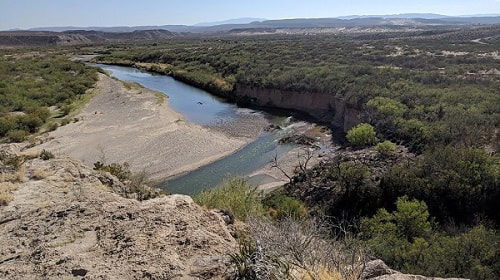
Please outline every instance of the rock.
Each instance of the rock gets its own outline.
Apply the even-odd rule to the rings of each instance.
[[[380,276],[385,275],[392,274],[396,271],[391,270],[382,260],[374,260],[367,263],[366,262],[365,268],[363,272],[363,279],[369,279]]]
[[[45,161],[38,158],[26,158],[22,167],[24,171],[16,178],[17,189],[12,192],[13,199],[5,206],[0,206],[0,279],[69,279],[73,278],[100,279],[224,279],[228,265],[228,254],[236,251],[236,244],[221,214],[205,210],[194,203],[190,197],[182,195],[163,196],[143,202],[121,196],[112,190],[119,191],[124,185],[111,175],[95,171],[78,161],[65,157],[57,157]],[[231,223],[230,216],[224,219]]]
[[[365,268],[363,272],[363,279],[372,280],[467,280],[462,278],[443,278],[429,277],[418,275],[404,274],[400,272],[390,269],[383,261],[378,259],[379,260],[373,260],[365,264]]]

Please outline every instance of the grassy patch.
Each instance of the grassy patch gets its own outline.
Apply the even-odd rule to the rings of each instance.
[[[157,91],[154,92],[156,99],[156,103],[157,105],[161,105],[165,103],[166,97],[166,95],[164,93]]]
[[[265,212],[261,200],[261,195],[256,188],[250,187],[244,179],[231,179],[222,186],[215,189],[202,192],[194,198],[198,204],[211,209],[223,209],[228,210],[238,218],[238,219],[243,220],[250,216],[263,216]]]
[[[133,89],[142,88],[144,87],[138,83],[134,82],[121,81],[125,88],[129,90]]]

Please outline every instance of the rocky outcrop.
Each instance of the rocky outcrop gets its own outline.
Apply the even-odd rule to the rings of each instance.
[[[381,260],[374,260],[367,263],[364,270],[363,275],[363,279],[370,280],[446,280],[467,280],[462,278],[445,278],[429,277],[418,275],[404,274],[400,272],[391,269]]]
[[[111,189],[123,187],[120,182],[110,175],[92,170],[78,161],[66,157],[43,160],[35,154],[21,154],[20,146],[2,146],[0,171],[3,182],[16,186],[12,192],[12,200],[5,206],[0,206],[0,279],[191,279],[220,279],[225,277],[227,266],[227,255],[235,249],[235,241],[220,214],[202,209],[188,196],[177,195],[165,196],[141,202],[118,195]]]
[[[343,128],[346,131],[358,124],[364,121],[366,117],[363,112],[350,106],[342,99],[332,94],[322,93],[309,93],[272,89],[254,88],[237,85],[233,97],[238,102],[249,105],[267,107],[272,107],[295,110],[306,113],[320,121],[329,123],[334,126]]]

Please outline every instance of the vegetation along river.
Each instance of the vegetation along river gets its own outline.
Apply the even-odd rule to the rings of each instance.
[[[111,75],[119,80],[138,83],[143,86],[169,95],[169,106],[178,112],[183,114],[187,121],[204,126],[211,126],[222,123],[233,122],[237,123],[243,114],[256,111],[239,108],[236,104],[230,103],[205,91],[176,80],[168,76],[152,74],[130,67],[116,66],[100,64],[92,64],[112,73]],[[288,129],[271,132],[262,132],[257,138],[241,149],[229,156],[195,170],[158,184],[159,187],[171,193],[194,194],[204,189],[211,188],[220,184],[227,178],[235,176],[246,176],[267,164],[276,155],[281,155],[293,149],[293,144],[278,145],[278,140],[285,133],[289,133]],[[286,128],[290,118],[262,112],[256,112],[263,115],[271,122]],[[255,177],[249,181],[253,184],[258,185],[265,182],[266,178]]]

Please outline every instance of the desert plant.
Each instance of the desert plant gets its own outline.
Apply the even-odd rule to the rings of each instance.
[[[8,204],[13,199],[12,192],[18,188],[19,187],[15,184],[8,182],[3,182],[1,183],[0,184],[0,206],[4,206]]]
[[[55,157],[54,154],[44,149],[43,149],[39,156],[41,158],[39,159],[46,160],[53,159]]]
[[[380,155],[385,156],[385,157],[394,155],[396,152],[396,145],[390,141],[387,140],[383,142],[377,144],[375,149]]]
[[[361,242],[347,235],[342,238],[332,238],[326,224],[317,220],[303,220],[290,216],[277,222],[272,222],[264,219],[252,218],[248,222],[251,234],[257,247],[259,254],[278,259],[280,263],[284,263],[289,269],[289,274],[297,275],[304,279],[360,279],[364,268],[365,251]],[[259,264],[272,271],[276,267],[264,262]],[[321,278],[326,275],[332,278]]]
[[[292,197],[286,195],[281,191],[275,191],[266,196],[263,200],[264,206],[269,207],[270,212],[271,216],[280,219],[290,216],[293,216],[299,218],[305,218],[308,212],[306,206],[300,201]]]
[[[136,199],[141,201],[151,199],[157,197],[163,193],[151,185],[149,178],[149,174],[144,170],[137,173],[133,173],[129,176],[129,180],[125,182],[127,186],[130,193],[134,194]]]
[[[129,164],[126,161],[122,164],[116,163],[112,163],[108,165],[106,165],[99,161],[98,161],[94,163],[94,170],[98,170],[108,172],[113,175],[117,177],[119,180],[123,182],[130,179],[131,173]]]
[[[17,129],[15,130],[10,130],[7,134],[7,136],[10,142],[13,142],[18,143],[23,142],[26,138],[28,134],[29,133],[24,130]]]
[[[230,254],[230,261],[233,267],[233,278],[236,279],[254,280],[263,279],[273,279],[277,280],[282,279],[290,279],[290,266],[285,262],[281,261],[278,257],[265,254],[262,250],[262,247],[253,240],[241,239],[243,240],[239,240],[239,249],[237,253]]]
[[[211,208],[225,209],[230,211],[239,219],[244,220],[249,216],[253,215],[262,216],[264,213],[264,209],[261,200],[261,196],[257,189],[249,186],[244,179],[235,178],[229,180],[222,186],[214,189],[202,192],[195,197],[195,201],[199,204],[206,207]]]
[[[361,147],[375,144],[376,140],[376,133],[374,127],[369,124],[365,123],[361,123],[354,127],[349,130],[346,136],[347,140],[354,146],[357,147]]]
[[[60,125],[56,122],[52,122],[48,124],[47,127],[47,131],[55,131],[59,126]]]

